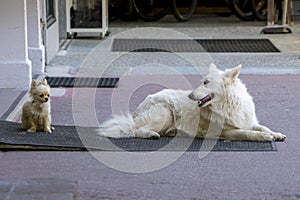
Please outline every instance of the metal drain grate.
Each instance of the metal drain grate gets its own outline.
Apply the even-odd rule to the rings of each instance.
[[[215,53],[228,52],[226,53],[233,52],[258,53],[263,53],[280,52],[279,49],[274,46],[270,40],[266,39],[197,39],[193,40],[183,39],[114,39],[112,46],[112,51],[117,52],[208,52]]]
[[[117,86],[119,79],[120,78],[95,78],[77,77],[46,77],[47,80],[49,85],[52,87],[80,87],[107,88],[112,88],[117,87]]]
[[[55,126],[55,131],[51,133],[38,132],[38,133],[25,133],[25,131],[21,129],[21,124],[7,121],[0,121],[0,149],[6,150],[10,148],[21,149],[36,149],[43,150],[41,149],[64,150],[79,150],[92,149],[99,150],[118,151],[122,150],[131,151],[199,151],[201,150],[208,151],[212,145],[213,147],[212,151],[277,151],[275,142],[253,142],[243,141],[213,140],[206,140],[206,147],[204,144],[202,139],[162,137],[157,140],[134,138],[113,139],[103,138],[96,134],[96,128],[90,127],[59,126]]]

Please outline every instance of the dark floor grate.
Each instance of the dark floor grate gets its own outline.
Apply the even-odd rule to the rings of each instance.
[[[277,151],[276,146],[274,142],[251,142],[243,141],[213,140],[206,140],[205,146],[202,139],[182,138],[162,137],[158,140],[134,138],[113,139],[109,139],[101,137],[96,134],[96,128],[86,127],[62,126],[55,126],[55,131],[52,133],[37,132],[39,133],[27,133],[21,129],[21,124],[7,121],[0,121],[0,149],[5,150],[12,148],[17,149],[37,149],[41,150],[44,149],[63,150],[74,149],[79,150],[92,149],[96,150],[119,151],[121,150],[132,151],[198,151],[202,150],[206,151],[213,147],[211,151]]]
[[[84,87],[103,88],[112,88],[117,87],[118,82],[119,80],[119,78],[95,78],[77,77],[46,77],[47,80],[49,85],[52,87]]]
[[[270,40],[266,39],[197,39],[193,40],[183,39],[114,39],[112,46],[112,51],[117,52],[197,52],[226,53],[234,52],[255,53],[263,53],[280,52],[279,49],[274,46]]]

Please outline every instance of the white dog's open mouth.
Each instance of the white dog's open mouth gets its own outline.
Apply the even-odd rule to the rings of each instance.
[[[206,104],[206,103],[210,101],[214,98],[214,94],[210,94],[206,96],[198,101],[198,106],[201,107]]]

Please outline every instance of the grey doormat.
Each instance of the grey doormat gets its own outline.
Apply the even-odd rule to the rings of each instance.
[[[112,88],[117,87],[117,84],[119,80],[119,78],[99,78],[79,77],[46,77],[48,84],[52,87],[84,87],[103,88]]]
[[[21,124],[19,123],[4,121],[0,121],[0,151],[12,149],[22,150],[26,149],[33,150],[88,150],[86,149],[94,150],[117,151],[125,150],[128,151],[199,151],[203,150],[205,151],[209,150],[216,151],[277,151],[276,146],[274,142],[250,142],[246,141],[210,140],[197,139],[189,138],[183,138],[161,137],[159,140],[134,138],[110,139],[101,137],[96,134],[96,128],[90,127],[58,126],[54,126],[56,130],[52,133],[36,132],[38,133],[27,133],[21,129]]]
[[[117,52],[212,52],[210,53],[231,52],[260,53],[280,52],[279,49],[274,46],[270,40],[266,39],[197,39],[193,40],[185,39],[114,39],[112,46],[112,51]]]

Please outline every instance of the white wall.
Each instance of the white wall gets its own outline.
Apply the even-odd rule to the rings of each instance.
[[[58,4],[59,4],[58,0],[55,0],[55,2],[56,10],[55,8],[56,14],[56,22],[46,29],[46,39],[45,37],[46,43],[46,63],[48,64],[54,57],[58,51],[59,49],[59,25]]]
[[[1,1],[0,12],[0,29],[1,33],[0,42],[0,88],[29,88],[33,74],[40,73],[44,73],[45,62],[49,63],[56,54],[59,49],[59,31],[58,0],[55,0],[56,22],[49,27],[45,29],[44,35],[42,38],[42,33],[40,19],[41,18],[46,22],[45,10],[46,12],[45,0],[7,0]]]
[[[1,15],[0,20],[0,27],[1,35],[0,39],[1,43],[0,50],[0,88],[21,88],[28,87],[31,80],[31,62],[28,58],[28,49],[27,26],[27,19],[26,0],[8,0],[1,2],[0,11]]]
[[[28,54],[29,58],[32,62],[32,75],[44,73],[45,63],[45,51],[43,43],[42,45],[41,28],[42,28],[40,20],[41,16],[40,15],[40,9],[39,0],[27,0],[27,26],[29,31],[28,32]]]

